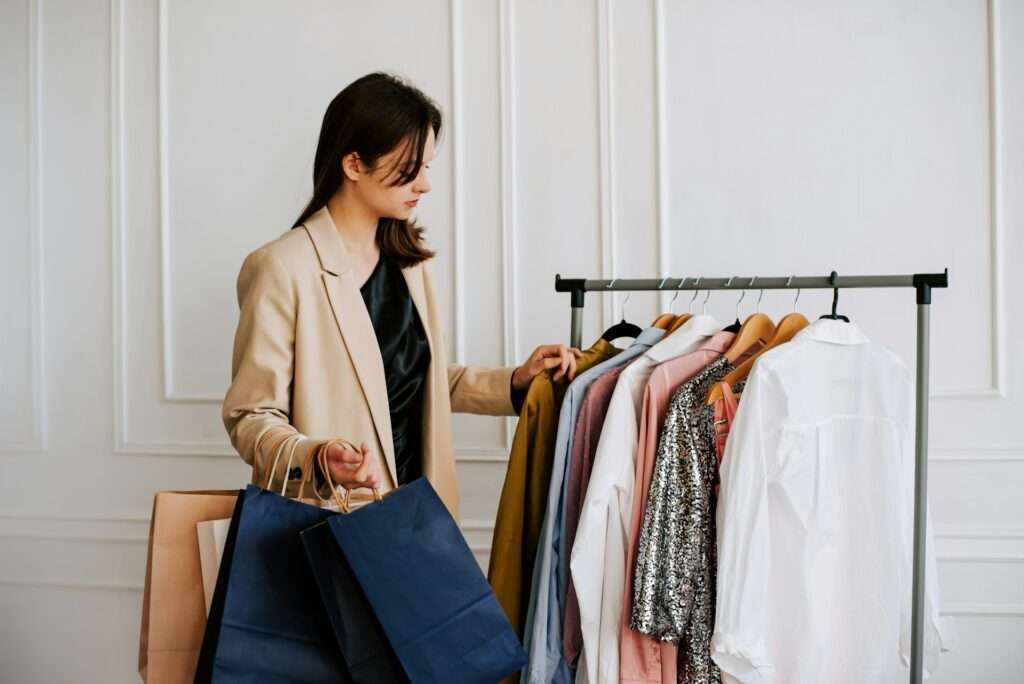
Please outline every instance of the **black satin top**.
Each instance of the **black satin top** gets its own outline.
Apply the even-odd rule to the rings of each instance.
[[[398,485],[408,483],[422,474],[421,432],[426,376],[431,359],[430,349],[422,323],[409,293],[406,281],[399,266],[382,252],[373,271],[360,290],[375,331],[384,365],[392,429]]]

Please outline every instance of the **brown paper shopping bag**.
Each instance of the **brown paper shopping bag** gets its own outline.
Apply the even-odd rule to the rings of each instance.
[[[200,521],[230,517],[240,490],[212,490],[208,491],[162,491],[155,495],[151,520],[139,647],[139,671],[143,681],[153,684],[192,682],[206,621],[206,612],[196,524]]]

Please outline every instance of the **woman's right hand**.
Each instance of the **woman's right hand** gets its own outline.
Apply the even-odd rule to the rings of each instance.
[[[381,476],[376,461],[371,455],[368,445],[363,441],[358,452],[345,443],[333,442],[327,449],[326,455],[327,465],[331,478],[335,484],[339,484],[349,490],[359,488],[381,489]]]

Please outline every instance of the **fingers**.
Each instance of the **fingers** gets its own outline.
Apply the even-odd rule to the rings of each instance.
[[[576,364],[574,355],[568,346],[564,345],[556,345],[555,350],[557,357],[559,369],[554,376],[555,381],[568,375],[570,380],[574,377]]]
[[[353,469],[363,462],[363,457],[362,453],[355,451],[346,445],[335,443],[328,449],[328,460],[333,464],[340,464]]]
[[[366,488],[379,489],[381,485],[381,479],[375,459],[371,458],[370,447],[364,441],[357,452],[347,445],[339,444],[332,445],[328,452],[329,466],[333,480],[347,489]]]
[[[555,381],[567,377],[571,380],[576,376],[577,360],[583,354],[579,349],[562,344],[544,345],[538,347],[531,356],[530,362],[539,366],[538,370],[534,372],[534,375],[542,370],[548,370],[557,369],[552,376]]]
[[[361,487],[375,489],[380,489],[380,481],[375,462],[370,458],[365,458],[363,463],[352,475],[352,486],[348,487],[349,489]]]

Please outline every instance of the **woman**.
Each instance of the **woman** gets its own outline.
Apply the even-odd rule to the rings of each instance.
[[[247,255],[236,282],[240,314],[234,342],[231,384],[224,399],[222,416],[233,446],[252,468],[252,481],[262,485],[274,478],[287,478],[291,496],[320,445],[336,437],[346,441],[331,443],[325,455],[331,479],[347,489],[370,488],[384,492],[424,474],[457,520],[458,504],[450,412],[514,416],[513,392],[520,398],[538,372],[558,367],[554,377],[575,376],[577,350],[563,345],[542,345],[518,368],[486,368],[448,364],[440,319],[423,232],[410,217],[418,199],[431,189],[427,172],[441,128],[441,112],[422,92],[392,76],[376,72],[359,79],[340,92],[326,109],[314,161],[313,196],[291,230]],[[329,493],[323,474],[316,468],[317,493]],[[274,473],[275,456],[283,452],[293,457],[279,459]]]

